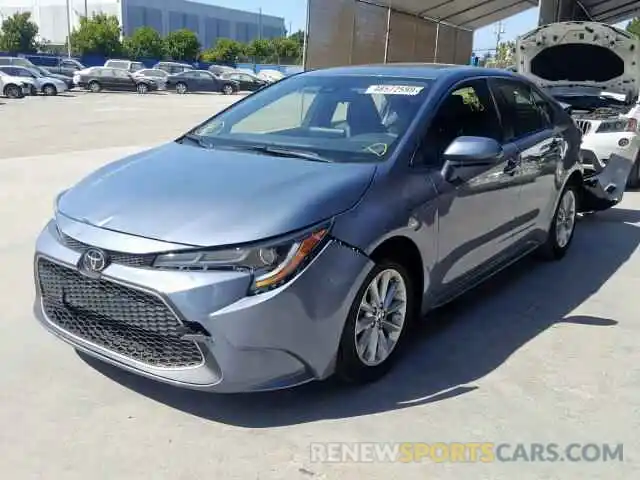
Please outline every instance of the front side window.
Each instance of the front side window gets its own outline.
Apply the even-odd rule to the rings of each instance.
[[[438,108],[429,126],[416,162],[439,167],[443,162],[443,155],[448,146],[457,138],[461,136],[471,136],[491,138],[499,142],[503,141],[503,134],[500,121],[492,98],[486,80],[472,80],[460,84],[454,87],[452,91],[445,96]]]
[[[312,153],[332,161],[381,161],[389,156],[424,102],[432,81],[427,79],[357,76],[335,76],[314,74],[293,77],[255,94],[197,128],[192,133],[202,137],[213,146],[232,146],[236,148],[252,148],[268,146],[300,150]],[[387,103],[394,103],[395,118],[385,118],[379,106]]]
[[[534,92],[529,85],[515,80],[497,80],[491,85],[499,100],[499,107],[503,122],[507,129],[507,136],[509,140],[521,138],[549,127],[551,123],[548,111],[544,107],[551,108],[538,94],[539,101],[534,96]],[[546,103],[541,105],[540,101]]]

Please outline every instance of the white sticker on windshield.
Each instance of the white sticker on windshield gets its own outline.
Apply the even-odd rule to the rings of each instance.
[[[417,95],[425,88],[420,86],[400,85],[373,85],[367,88],[366,94],[377,94],[400,95],[407,95],[412,96]]]

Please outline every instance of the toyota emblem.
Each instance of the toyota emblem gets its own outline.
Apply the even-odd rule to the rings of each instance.
[[[105,269],[108,265],[108,258],[105,252],[99,249],[91,248],[85,251],[81,259],[81,265],[84,270],[91,273],[96,273],[100,272]]]

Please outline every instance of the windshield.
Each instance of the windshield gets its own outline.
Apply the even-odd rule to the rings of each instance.
[[[300,75],[288,79],[255,94],[191,131],[189,137],[203,140],[199,143],[210,148],[227,147],[253,149],[257,147],[274,147],[316,155],[329,161],[348,162],[381,161],[391,154],[399,140],[411,123],[424,101],[432,81],[428,79],[402,78],[382,76],[352,76]]]

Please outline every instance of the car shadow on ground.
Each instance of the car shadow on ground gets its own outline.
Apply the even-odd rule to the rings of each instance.
[[[498,368],[520,348],[551,327],[561,323],[574,325],[576,329],[616,327],[617,319],[572,315],[573,311],[597,291],[630,257],[640,243],[640,219],[640,211],[615,209],[580,219],[573,247],[562,262],[541,263],[531,258],[525,259],[449,305],[430,314],[426,322],[418,328],[404,355],[392,371],[377,383],[358,387],[344,387],[333,381],[317,382],[286,391],[252,394],[216,395],[175,388],[128,373],[81,354],[83,359],[102,374],[132,390],[171,407],[209,420],[242,427],[262,428],[373,414],[442,401],[481,389],[481,378]]]

